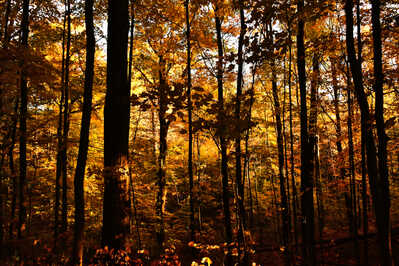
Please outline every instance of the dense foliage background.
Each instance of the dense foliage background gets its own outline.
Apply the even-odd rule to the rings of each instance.
[[[2,264],[65,264],[80,253],[72,250],[83,246],[83,261],[75,260],[76,264],[122,264],[189,265],[195,263],[264,265],[356,265],[392,265],[392,259],[398,263],[399,131],[398,119],[399,101],[399,2],[395,0],[377,1],[310,1],[200,0],[182,1],[170,0],[93,0],[5,0],[0,2],[0,193],[0,260]],[[125,227],[112,231],[105,226],[106,204],[122,212],[107,222]],[[104,153],[112,149],[119,151],[119,166],[104,164]],[[87,158],[83,147],[78,159],[79,147],[84,141],[84,124],[90,129]],[[84,234],[82,242],[77,241],[75,221],[79,214]],[[127,132],[119,129],[123,109],[127,115]],[[118,80],[130,97],[116,97]],[[91,18],[96,44],[87,42]],[[104,151],[104,119],[111,141]],[[114,190],[105,188],[108,180],[116,180]],[[79,197],[79,185],[84,183],[84,199]],[[115,111],[104,118],[104,106]],[[87,64],[95,49],[94,65]],[[76,169],[81,169],[85,179],[80,179]],[[79,160],[87,165],[76,167]],[[94,72],[91,85],[90,69]]]

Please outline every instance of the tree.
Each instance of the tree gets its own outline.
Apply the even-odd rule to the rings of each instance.
[[[245,244],[245,231],[247,227],[245,210],[244,203],[244,179],[242,178],[241,155],[241,135],[242,131],[241,114],[242,89],[243,83],[243,73],[244,57],[243,53],[244,39],[246,32],[246,23],[244,13],[244,5],[243,0],[238,0],[238,5],[240,20],[240,31],[238,44],[237,59],[238,68],[237,75],[236,93],[235,114],[236,131],[235,133],[236,137],[235,139],[236,179],[237,193],[238,209],[239,219],[238,238],[239,244],[244,245],[244,259],[243,263],[246,264],[248,263],[248,259]]]
[[[217,39],[218,55],[217,67],[217,71],[218,97],[218,103],[219,107],[218,114],[218,132],[220,145],[221,157],[221,172],[222,178],[223,200],[223,204],[224,222],[226,242],[227,242],[229,246],[232,241],[232,233],[230,211],[230,199],[228,170],[227,151],[227,144],[225,134],[225,119],[224,108],[223,85],[223,47],[221,31],[221,20],[219,16],[219,4],[215,4],[214,10],[215,14],[215,23]],[[227,255],[226,265],[232,265],[230,250]]]
[[[108,3],[108,32],[107,55],[107,87],[104,112],[104,193],[103,213],[102,245],[121,250],[124,246],[129,232],[129,217],[130,209],[129,190],[128,159],[129,126],[130,116],[130,103],[129,103],[130,91],[127,79],[127,47],[129,23],[128,9],[128,0],[110,0]]]
[[[309,143],[308,131],[306,93],[306,81],[305,58],[304,35],[304,19],[303,21],[304,4],[304,0],[298,0],[297,3],[298,23],[297,38],[297,63],[299,83],[300,93],[300,112],[301,158],[301,185],[302,227],[303,254],[306,265],[315,265],[314,242],[314,220],[313,187],[313,160],[312,148]]]
[[[353,1],[346,0],[345,5],[346,29],[346,42],[347,52],[355,88],[355,93],[361,112],[361,123],[364,128],[367,159],[367,170],[369,178],[369,182],[370,186],[377,223],[381,260],[386,265],[390,265],[392,264],[390,252],[389,223],[389,191],[387,194],[387,180],[378,171],[377,158],[377,154],[373,131],[370,111],[363,85],[362,69],[359,61],[357,57],[354,45],[353,30]]]
[[[89,142],[89,138],[92,103],[92,94],[94,70],[95,46],[95,42],[93,16],[93,0],[85,0],[85,14],[86,36],[86,62],[84,88],[84,98],[82,114],[82,118],[80,136],[80,140],[78,156],[74,179],[75,205],[75,215],[74,236],[73,255],[74,263],[77,265],[82,265],[83,261],[83,243],[85,219],[85,213],[84,209],[85,205],[84,196],[84,180]]]
[[[20,87],[20,96],[21,100],[20,111],[20,132],[19,147],[20,151],[19,164],[20,177],[19,182],[19,208],[18,231],[18,238],[22,238],[22,231],[24,231],[26,224],[25,225],[26,219],[25,196],[25,190],[27,171],[27,160],[26,156],[27,138],[27,131],[26,124],[27,120],[28,98],[28,92],[26,72],[24,61],[22,61],[21,64],[23,68],[21,72]],[[28,48],[29,24],[29,0],[23,0],[23,8],[21,26],[22,35],[21,40],[21,46],[26,52]]]
[[[378,202],[375,203],[376,205],[377,224],[379,232],[380,249],[383,265],[392,265],[391,234],[390,209],[390,198],[387,159],[387,136],[385,131],[384,116],[384,91],[383,89],[384,79],[382,63],[382,45],[381,36],[380,13],[381,4],[379,0],[375,1],[371,1],[372,21],[373,51],[374,79],[373,87],[375,94],[375,116],[378,140],[378,151],[377,155],[378,159],[379,177],[374,185],[376,186]]]
[[[195,234],[194,211],[194,207],[193,188],[194,184],[193,171],[193,140],[192,117],[192,110],[191,87],[191,46],[190,23],[189,4],[189,0],[186,0],[185,3],[186,25],[187,29],[186,28],[187,48],[187,87],[188,109],[189,137],[188,166],[189,179],[190,215],[190,237],[192,241],[195,241]]]

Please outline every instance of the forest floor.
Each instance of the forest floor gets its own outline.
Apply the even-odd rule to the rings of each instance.
[[[68,247],[61,251],[64,255],[56,255],[53,249],[42,241],[34,238],[25,238],[27,239],[9,241],[3,246],[2,259],[0,259],[0,265],[64,265],[68,263],[70,251],[69,238],[64,244]],[[358,265],[356,258],[355,248],[353,238],[346,236],[341,237],[338,235],[330,240],[323,240],[317,244],[316,254],[318,265]],[[200,263],[203,258],[207,257],[212,261],[212,265],[222,265],[224,255],[222,249],[218,248],[213,249],[211,248],[198,249],[194,257],[188,246],[176,247],[174,251],[163,256],[164,260],[172,264],[162,264],[159,260],[148,257],[148,253],[142,254],[142,258],[143,264],[131,263],[124,264],[114,263],[108,265],[190,265],[194,260],[200,265],[207,265]],[[258,265],[284,265],[284,259],[282,251],[278,245],[272,243],[268,243],[264,240],[263,246],[253,247],[255,251],[250,258],[251,263],[255,262]],[[360,237],[358,243],[359,251],[360,265],[379,265],[378,248],[375,233],[370,233],[368,239],[368,259],[366,263],[363,249],[364,251],[364,240]],[[399,230],[393,230],[392,239],[392,253],[394,257],[395,265],[399,265]],[[85,260],[87,265],[98,265],[94,259],[96,250],[90,247],[86,249]],[[300,265],[302,260],[300,256],[292,256],[291,265]],[[61,239],[58,244],[63,244]],[[300,251],[295,253],[300,254]]]

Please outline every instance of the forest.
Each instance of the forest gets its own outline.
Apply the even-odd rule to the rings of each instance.
[[[0,0],[0,265],[259,265],[399,265],[399,46],[399,0],[393,0],[15,0]]]

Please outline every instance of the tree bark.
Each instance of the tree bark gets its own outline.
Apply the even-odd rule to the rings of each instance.
[[[366,94],[364,92],[361,66],[356,56],[353,34],[353,2],[349,0],[346,0],[345,4],[346,26],[346,42],[348,57],[354,83],[356,97],[361,111],[361,122],[365,128],[365,140],[367,159],[367,168],[369,179],[370,188],[373,200],[377,226],[381,261],[385,265],[392,265],[390,237],[389,200],[389,189],[386,178],[379,173],[377,163],[377,154],[373,131],[372,121]]]
[[[341,181],[344,180],[345,176],[345,166],[342,149],[342,137],[341,120],[339,104],[340,100],[340,93],[337,78],[336,64],[336,60],[331,60],[331,68],[332,80],[334,99],[333,99],[335,115],[336,117],[336,143],[338,155],[338,160],[337,160],[339,171],[340,169],[340,177]]]
[[[62,136],[63,114],[63,106],[65,94],[64,93],[65,66],[65,40],[66,18],[66,14],[64,13],[63,21],[62,44],[62,52],[61,75],[61,94],[59,106],[59,111],[57,133],[57,148],[56,167],[55,190],[55,194],[54,217],[54,247],[58,246],[57,245],[59,230],[59,218],[60,210],[59,212],[60,202],[60,191],[61,187],[60,183],[62,168],[61,156],[62,150]]]
[[[292,203],[293,223],[294,235],[295,245],[297,248],[298,244],[297,220],[297,208],[296,210],[297,202],[297,193],[295,177],[294,151],[294,144],[293,125],[292,102],[292,86],[291,82],[292,72],[292,56],[291,25],[291,21],[289,20],[288,28],[289,48],[289,65],[288,78],[289,100],[289,117],[290,139],[290,159],[291,171],[292,197]]]
[[[381,4],[379,0],[370,1],[372,6],[372,19],[373,53],[374,77],[374,82],[373,87],[375,94],[375,116],[378,140],[378,162],[379,174],[380,176],[376,184],[377,193],[382,196],[378,203],[376,215],[380,216],[377,220],[379,231],[380,251],[383,265],[392,265],[391,231],[390,210],[390,204],[389,177],[387,161],[387,136],[385,131],[384,118],[384,101],[383,88],[384,78],[382,66],[382,45],[381,36],[380,13]]]
[[[68,188],[68,162],[67,153],[68,145],[69,123],[70,112],[69,99],[70,90],[69,83],[70,61],[71,33],[71,6],[70,0],[66,0],[66,11],[67,25],[66,48],[65,68],[64,91],[64,95],[63,128],[63,138],[61,156],[61,160],[62,168],[61,166],[62,188],[62,220],[61,231],[66,232],[68,224],[67,222],[68,210],[67,194]]]
[[[246,27],[244,13],[244,9],[243,5],[242,0],[238,0],[239,11],[240,17],[240,32],[238,45],[237,58],[238,69],[237,76],[236,93],[235,112],[236,126],[235,131],[236,129],[235,146],[235,153],[236,179],[237,193],[238,211],[239,217],[238,240],[239,245],[244,245],[244,259],[243,263],[247,265],[247,254],[245,250],[245,240],[244,233],[246,229],[246,221],[244,205],[244,188],[242,175],[241,152],[241,117],[240,115],[241,111],[242,86],[243,82],[243,67],[244,63],[243,56],[243,51],[244,39],[246,31]]]
[[[219,16],[219,8],[217,5],[215,8],[215,23],[217,39],[218,54],[217,69],[218,98],[219,111],[218,114],[218,132],[220,141],[221,157],[221,171],[222,179],[223,201],[224,220],[225,234],[226,241],[228,245],[232,242],[231,213],[230,215],[230,196],[228,176],[227,142],[226,138],[225,125],[224,121],[225,119],[224,108],[223,85],[223,61],[224,57],[223,52],[223,47],[221,31],[221,20]],[[229,249],[226,259],[226,263],[228,266],[232,265],[231,251]]]
[[[19,168],[20,172],[19,185],[19,205],[18,234],[18,239],[22,239],[22,233],[25,229],[26,223],[25,191],[27,172],[27,160],[26,156],[27,138],[27,129],[26,125],[27,119],[28,92],[26,72],[24,68],[25,68],[25,63],[22,59],[22,67],[20,85],[20,96],[21,100],[20,111],[20,123],[19,156]],[[23,0],[23,6],[21,26],[22,33],[21,42],[21,47],[26,51],[28,48],[29,24],[29,0]]]
[[[283,246],[284,250],[283,252],[285,257],[285,264],[289,265],[288,239],[289,233],[289,222],[287,196],[285,187],[284,166],[284,151],[282,131],[281,112],[280,103],[277,88],[277,80],[274,63],[272,65],[272,91],[273,95],[274,109],[276,121],[277,140],[278,160],[279,177],[280,187],[280,203],[282,223],[283,236],[282,241]]]
[[[3,38],[3,47],[6,47],[7,43],[8,45],[9,39],[8,28],[9,18],[11,10],[11,0],[7,0],[5,13],[4,14],[4,35],[2,36]]]
[[[194,183],[193,176],[193,141],[192,118],[192,110],[191,87],[191,46],[190,23],[189,4],[189,0],[186,0],[185,3],[186,28],[187,48],[187,90],[188,104],[189,142],[188,166],[189,180],[189,192],[190,214],[190,240],[195,241],[194,205],[193,190]]]
[[[117,249],[121,249],[125,246],[130,227],[129,216],[130,210],[129,187],[128,160],[129,127],[130,115],[130,104],[129,102],[130,92],[127,79],[127,50],[129,23],[128,6],[128,0],[110,0],[108,3],[108,32],[107,55],[107,87],[104,112],[104,193],[103,214],[102,245]]]
[[[166,169],[167,137],[168,132],[169,124],[166,118],[167,106],[167,97],[166,90],[167,84],[165,74],[166,62],[162,56],[159,56],[159,79],[158,98],[159,110],[158,108],[159,130],[159,151],[157,165],[157,177],[158,189],[156,205],[157,217],[158,220],[157,237],[159,248],[158,252],[162,251],[164,245],[165,235],[164,215],[166,192]]]
[[[304,42],[304,22],[303,18],[304,0],[297,0],[297,11],[299,15],[298,21],[297,42],[297,62],[300,96],[300,109],[301,155],[301,194],[302,216],[302,225],[303,253],[304,260],[307,265],[315,265],[314,242],[314,214],[313,191],[313,157],[312,150],[309,144],[307,116],[306,89],[305,51]]]
[[[85,204],[84,197],[84,180],[86,165],[89,142],[90,125],[91,119],[92,98],[92,94],[94,71],[95,47],[95,41],[93,15],[93,0],[85,0],[85,14],[86,36],[86,66],[85,71],[83,109],[82,114],[80,136],[80,140],[77,163],[76,167],[74,180],[75,198],[75,224],[74,231],[73,254],[74,265],[83,265],[83,241],[84,237],[85,215],[84,208]]]
[[[354,247],[357,263],[360,266],[360,256],[358,244],[358,230],[356,202],[356,182],[355,173],[354,150],[352,124],[353,113],[352,106],[352,102],[350,90],[350,86],[347,86],[347,96],[348,116],[347,120],[348,134],[349,157],[350,177],[350,210],[352,214],[352,218],[350,222],[351,223],[350,228],[352,228],[352,233],[354,240]]]

